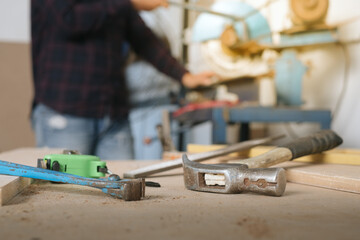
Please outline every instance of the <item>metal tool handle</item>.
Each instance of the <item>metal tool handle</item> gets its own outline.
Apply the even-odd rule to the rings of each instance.
[[[291,160],[307,155],[311,154],[320,153],[324,151],[329,150],[338,146],[343,142],[342,138],[335,133],[334,131],[330,130],[324,130],[306,137],[300,138],[290,143],[279,146],[279,147],[283,147],[288,149],[292,152],[292,156]]]
[[[280,196],[284,193],[286,186],[286,176],[284,168],[259,168],[257,169],[246,169],[243,173],[238,175],[238,181],[240,185],[239,188],[243,191],[247,191],[274,196]]]

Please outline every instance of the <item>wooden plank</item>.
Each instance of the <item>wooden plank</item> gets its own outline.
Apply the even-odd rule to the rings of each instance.
[[[227,146],[228,145],[216,144],[209,145],[195,144],[188,144],[187,147],[187,153],[192,154],[196,154],[196,153],[212,151],[218,150]],[[230,156],[235,157],[240,155],[237,153],[232,153],[227,155]],[[241,153],[245,152],[249,152],[247,151],[241,151]]]
[[[2,206],[12,199],[15,196],[19,193],[31,183],[31,179],[27,178],[8,176],[0,176],[0,206]]]
[[[335,164],[313,164],[297,162],[288,162],[281,164],[277,165],[277,167],[284,167],[286,170],[287,181],[297,183],[319,187],[341,191],[356,193],[360,194],[360,166],[356,166]]]
[[[37,163],[37,159],[42,157],[47,154],[56,153],[60,153],[63,151],[59,149],[37,148],[39,149],[33,148],[23,148],[1,153],[0,154],[0,160],[12,162],[36,167]],[[0,206],[5,204],[29,185],[31,184],[31,179],[19,177],[0,175]]]

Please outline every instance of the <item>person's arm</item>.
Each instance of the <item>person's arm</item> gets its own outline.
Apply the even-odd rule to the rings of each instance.
[[[136,10],[143,10],[147,11],[152,10],[156,8],[161,6],[163,7],[167,7],[168,5],[167,1],[165,0],[131,0],[131,2]]]
[[[184,86],[188,88],[194,88],[200,86],[208,86],[216,82],[217,80],[218,79],[213,77],[215,77],[215,73],[211,71],[206,71],[197,74],[193,74],[188,72],[184,74],[181,81]]]
[[[185,87],[192,88],[202,85],[203,86],[209,85],[213,82],[211,78],[215,75],[213,72],[205,72],[197,74],[191,74],[174,58],[161,40],[147,27],[134,8],[128,15],[126,31],[126,37],[136,53],[142,57],[160,71],[165,74],[181,82]]]

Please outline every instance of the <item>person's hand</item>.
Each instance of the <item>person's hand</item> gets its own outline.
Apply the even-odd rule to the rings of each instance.
[[[140,11],[141,10],[149,11],[161,6],[166,7],[168,6],[167,0],[131,0],[132,3],[135,8],[136,9]]]
[[[212,84],[216,81],[215,73],[213,72],[201,72],[203,73],[196,74],[186,73],[183,75],[182,82],[183,85],[188,88],[194,88],[200,86],[208,86]]]

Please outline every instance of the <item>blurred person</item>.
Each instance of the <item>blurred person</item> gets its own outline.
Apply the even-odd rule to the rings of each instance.
[[[129,108],[128,92],[124,74],[125,58],[123,45],[126,41],[135,52],[161,72],[176,80],[188,88],[211,84],[212,72],[205,72],[198,74],[191,74],[171,56],[170,52],[164,45],[144,23],[140,17],[137,11],[142,10],[151,10],[161,6],[167,6],[166,1],[158,0],[31,0],[32,62],[33,66],[34,96],[32,108],[32,123],[38,147],[65,148],[79,151],[84,154],[91,154],[96,155],[103,159],[133,159],[133,147],[128,118]]]
[[[168,76],[160,72],[149,63],[143,60],[141,57],[137,56],[131,51],[129,59],[129,63],[126,68],[125,74],[129,92],[131,108],[129,116],[134,149],[134,158],[142,160],[149,159],[161,159],[163,150],[161,143],[157,135],[156,126],[162,123],[162,114],[164,110],[170,112],[175,111],[178,107],[177,101],[180,89],[180,83]],[[141,11],[140,15],[146,24],[166,45],[170,50],[175,48],[173,42],[176,41],[176,34],[173,28],[169,10],[164,8],[158,8],[151,11]],[[176,147],[178,142],[178,125],[175,121],[171,121],[172,140]]]

